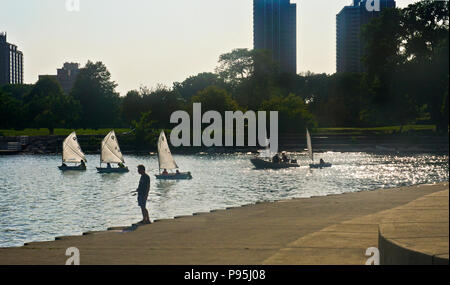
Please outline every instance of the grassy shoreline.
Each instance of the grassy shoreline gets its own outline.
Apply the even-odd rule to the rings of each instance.
[[[37,129],[32,129],[28,128],[23,130],[10,130],[0,129],[0,136],[50,136],[49,130],[45,128]],[[112,130],[104,128],[104,129],[73,129],[55,129],[53,135],[56,136],[66,136],[76,130],[77,135],[106,135]],[[115,130],[117,134],[127,133],[132,129],[122,128],[117,128]]]
[[[423,134],[432,135],[437,134],[435,125],[406,125],[404,126],[385,126],[377,127],[355,128],[342,127],[330,128],[318,128],[312,131],[314,134],[319,135],[389,135],[400,134],[425,135]],[[0,136],[50,136],[49,130],[45,128],[35,129],[28,128],[23,130],[14,130],[0,129]],[[103,128],[101,129],[76,129],[77,135],[105,135],[113,128]],[[72,129],[68,129],[58,128],[54,130],[54,136],[66,136],[75,130]],[[115,131],[118,135],[128,133],[132,130],[128,128],[115,128]]]

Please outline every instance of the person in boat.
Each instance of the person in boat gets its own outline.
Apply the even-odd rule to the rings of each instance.
[[[137,197],[138,205],[141,209],[142,214],[143,216],[143,220],[138,223],[142,224],[150,224],[151,222],[149,216],[148,210],[146,209],[146,205],[150,188],[150,178],[148,174],[146,174],[145,170],[145,166],[139,164],[138,168],[138,172],[141,176],[139,183],[139,185],[136,191],[138,193]]]
[[[107,168],[111,168],[111,164],[109,163],[107,163]]]
[[[290,161],[291,160],[287,157],[286,152],[283,152],[282,155],[282,161],[286,163],[289,163]]]
[[[180,174],[179,170],[176,170],[176,174],[179,175]]]
[[[84,160],[82,160],[80,165],[82,168],[86,168],[86,166]]]
[[[272,162],[275,163],[279,163],[280,161],[280,159],[277,153],[272,159]]]
[[[322,159],[320,159],[320,165],[322,165],[326,164],[324,160]]]
[[[68,166],[64,163],[62,163],[62,167],[66,167]]]
[[[168,173],[167,169],[164,169],[162,173],[164,175],[168,175]]]

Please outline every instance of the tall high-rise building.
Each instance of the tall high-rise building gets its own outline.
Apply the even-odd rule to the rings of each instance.
[[[375,17],[379,16],[383,9],[396,7],[396,2],[393,0],[380,0],[380,9],[377,11],[373,9],[367,9],[367,6],[371,7],[372,1],[367,5],[367,0],[353,0],[353,4],[349,6],[345,6],[336,16],[336,70],[338,73],[345,72],[364,72],[364,66],[361,58],[364,56],[364,44],[360,36],[362,27],[370,22]]]
[[[9,84],[23,84],[23,53],[17,49],[17,46],[7,42],[7,35],[5,31],[0,34],[0,85]]]
[[[254,50],[267,50],[271,52],[273,60],[279,64],[281,72],[297,74],[297,52],[296,19],[297,14],[296,9],[296,4],[290,2],[290,0],[254,0]]]

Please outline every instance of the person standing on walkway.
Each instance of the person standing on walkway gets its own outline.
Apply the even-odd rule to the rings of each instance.
[[[136,191],[138,193],[137,198],[138,204],[141,209],[143,217],[143,220],[138,223],[145,224],[151,224],[148,211],[146,208],[146,203],[147,201],[150,188],[150,177],[146,174],[144,165],[139,165],[138,168],[138,172],[141,176],[139,183],[139,185]]]

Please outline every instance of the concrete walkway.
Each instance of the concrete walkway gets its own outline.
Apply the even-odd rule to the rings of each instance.
[[[447,185],[447,190],[427,195],[404,205],[395,208],[364,216],[330,226],[319,231],[302,237],[293,242],[273,256],[265,260],[264,264],[365,264],[368,258],[364,254],[369,247],[379,248],[381,264],[404,265],[413,264],[420,265],[433,264],[433,256],[437,256],[441,264],[448,264],[449,238],[449,193]],[[380,244],[379,233],[386,242]],[[408,248],[410,252],[404,252],[398,247]],[[386,245],[387,242],[394,242],[398,246]],[[418,252],[417,256],[412,256],[411,252]]]
[[[378,247],[378,225],[384,211],[393,209],[432,193],[448,190],[448,182],[443,184],[418,186],[343,194],[305,199],[297,199],[252,205],[226,210],[200,214],[171,220],[163,220],[146,226],[142,226],[132,232],[125,233],[118,229],[74,237],[64,237],[52,242],[31,243],[23,247],[0,249],[0,264],[65,264],[67,257],[65,253],[68,247],[77,247],[80,251],[81,264],[196,264],[200,265],[219,264],[247,265],[260,264],[365,264],[367,258],[365,252],[367,247]],[[430,209],[429,215],[443,215]],[[447,204],[447,224],[448,222],[448,202]]]

